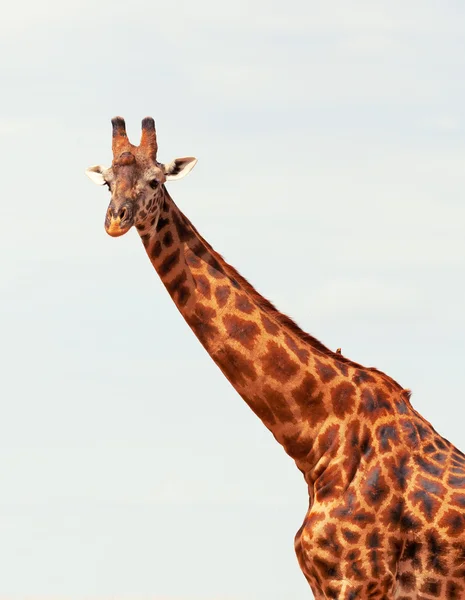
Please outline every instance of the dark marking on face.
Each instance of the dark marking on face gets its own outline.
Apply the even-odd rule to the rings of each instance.
[[[259,328],[254,322],[232,315],[225,315],[223,318],[223,322],[225,326],[227,334],[249,350],[252,350],[255,344],[255,339],[260,332]]]
[[[223,308],[226,304],[230,295],[230,288],[227,286],[218,286],[215,291],[215,297],[219,307]]]
[[[271,335],[276,336],[279,332],[280,330],[277,324],[272,321],[267,317],[263,314],[261,314],[261,320],[264,327],[267,333]]]
[[[277,381],[281,383],[287,383],[299,370],[298,366],[289,356],[283,347],[270,340],[267,345],[268,352],[262,356],[261,361],[263,366],[264,372]]]
[[[246,385],[249,380],[256,381],[257,375],[252,361],[242,355],[242,353],[236,350],[227,344],[223,344],[221,348],[212,356],[225,375],[233,384]]]
[[[287,334],[284,334],[284,340],[287,346],[297,357],[302,364],[308,364],[309,355],[309,351],[303,348],[299,347],[295,340]]]
[[[255,306],[250,301],[246,295],[235,293],[235,307],[242,312],[247,314],[251,314],[255,310]]]
[[[147,217],[147,213],[143,210],[140,210],[139,212],[139,216],[141,219],[145,219]]]
[[[347,381],[343,381],[331,390],[331,397],[334,415],[335,414],[338,418],[343,419],[346,415],[351,413],[354,405],[356,391],[354,385]]]
[[[158,269],[159,275],[162,277],[166,276],[179,262],[180,258],[180,249],[178,248],[170,254],[163,260]]]
[[[162,247],[160,242],[161,241],[157,240],[151,252],[151,257],[155,259],[160,257],[162,251]]]
[[[211,299],[211,288],[210,283],[206,276],[202,274],[195,276],[195,282],[196,286],[199,291],[205,298],[210,299]]]
[[[322,362],[315,358],[315,365],[316,371],[318,375],[323,383],[328,383],[337,376],[336,370],[330,365]]]
[[[328,412],[325,407],[323,396],[323,392],[319,388],[318,382],[314,376],[309,373],[306,373],[302,383],[297,387],[292,390],[292,395],[301,410],[302,419],[308,420],[310,423],[315,424],[323,422],[328,417]]]

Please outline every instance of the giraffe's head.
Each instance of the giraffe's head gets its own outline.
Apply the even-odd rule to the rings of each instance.
[[[142,134],[139,146],[133,146],[129,141],[126,133],[124,120],[120,117],[112,118],[113,133],[113,164],[108,168],[98,165],[90,167],[85,172],[97,185],[107,185],[111,193],[111,200],[105,217],[105,228],[108,234],[115,237],[125,234],[134,224],[141,230],[154,226],[158,220],[165,192],[164,185],[165,181],[179,179],[188,173],[195,165],[197,161],[194,157],[178,158],[167,164],[157,162],[157,143],[154,119],[148,117],[142,120]]]

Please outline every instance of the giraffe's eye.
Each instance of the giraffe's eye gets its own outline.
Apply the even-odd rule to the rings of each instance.
[[[149,183],[150,187],[153,189],[155,189],[158,185],[158,180],[156,179],[152,179]]]

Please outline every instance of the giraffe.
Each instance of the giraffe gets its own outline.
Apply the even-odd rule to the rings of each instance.
[[[115,237],[126,233],[134,224],[140,236],[148,257],[182,316],[221,371],[300,469],[308,490],[309,508],[295,539],[295,550],[301,568],[317,600],[395,599],[400,600],[441,599],[456,600],[465,598],[465,455],[445,439],[411,406],[410,392],[378,369],[363,366],[345,357],[339,349],[334,353],[280,312],[213,249],[176,205],[163,184],[186,175],[197,164],[194,157],[178,158],[166,164],[157,161],[157,140],[154,120],[148,117],[143,120],[140,146],[130,144],[122,117],[113,118],[112,159],[111,167],[94,166],[85,171],[95,183],[108,186],[112,196],[105,218],[106,233]]]

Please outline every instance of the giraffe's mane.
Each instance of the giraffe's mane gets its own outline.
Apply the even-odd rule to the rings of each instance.
[[[343,363],[362,370],[377,374],[387,379],[401,391],[403,391],[402,386],[391,377],[382,371],[374,367],[366,367],[342,355],[332,351],[317,339],[305,331],[292,319],[278,310],[270,301],[259,293],[248,280],[244,277],[217,252],[202,236],[191,222],[180,210],[173,202],[188,227],[190,227],[198,239],[221,266],[224,271],[229,277],[235,281],[257,306],[265,312],[267,316],[286,329],[314,350],[338,362]]]

